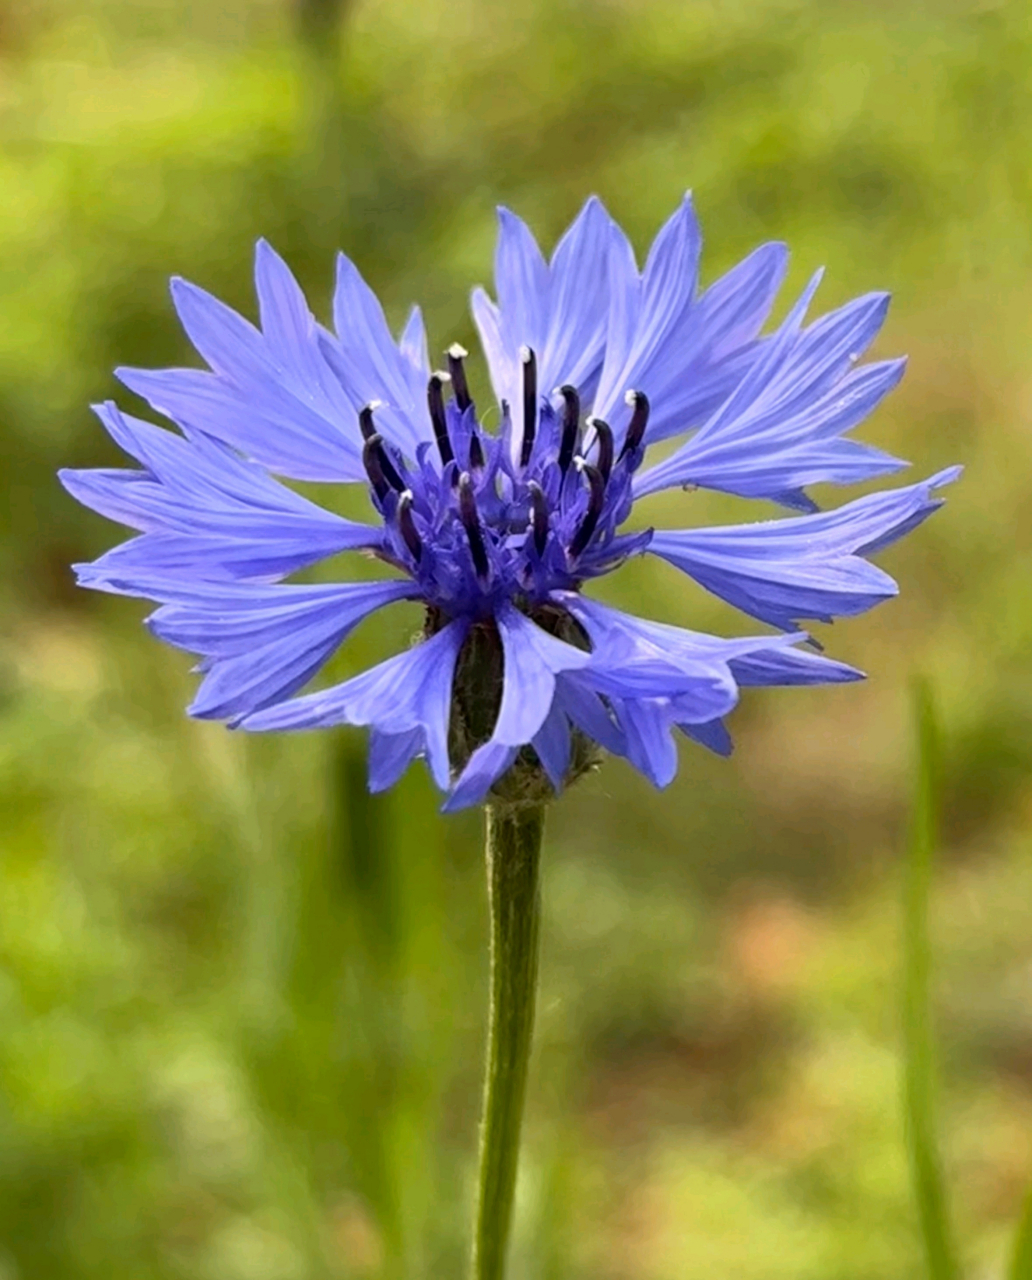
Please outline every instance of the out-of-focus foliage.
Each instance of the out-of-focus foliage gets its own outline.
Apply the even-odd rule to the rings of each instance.
[[[251,741],[184,719],[189,664],[142,633],[139,605],[74,592],[67,562],[91,557],[121,535],[64,497],[55,467],[117,461],[86,405],[116,393],[111,367],[189,360],[164,284],[181,272],[248,310],[251,245],[266,234],[324,305],[337,245],[355,256],[398,320],[414,296],[425,302],[436,344],[472,339],[464,294],[489,274],[495,202],[510,202],[550,240],[594,189],[642,246],[690,184],[707,233],[707,278],[766,237],[792,243],[794,284],[826,261],[823,307],[878,286],[897,295],[879,353],[910,352],[909,376],[865,432],[927,473],[957,459],[969,467],[942,514],[882,561],[904,584],[901,599],[823,636],[831,652],[872,672],[868,686],[750,695],[733,720],[739,750],[730,764],[686,747],[680,778],[663,797],[615,763],[555,808],[547,858],[543,984],[513,1273],[515,1280],[902,1280],[923,1274],[899,1108],[899,862],[907,781],[906,677],[917,667],[933,678],[944,717],[944,861],[932,903],[935,1007],[942,1041],[944,1153],[968,1272],[999,1273],[1032,1167],[1032,792],[1032,175],[1032,10],[1028,3],[804,0],[365,0],[339,12],[329,0],[93,0],[9,0],[0,18],[0,1267],[1,1280],[406,1280],[462,1274],[483,1035],[485,917],[476,818],[438,819],[429,785],[415,773],[391,796],[366,797],[360,733]],[[612,587],[618,598],[669,620],[729,631],[735,618],[662,566],[632,566]],[[366,626],[338,661],[339,673],[367,662],[412,629],[411,615]],[[656,499],[657,520],[742,515],[745,505],[695,494]]]
[[[924,1247],[928,1280],[959,1280],[960,1273],[951,1223],[950,1196],[945,1186],[938,1138],[936,1056],[931,1010],[931,977],[933,962],[929,937],[928,911],[938,849],[939,767],[939,735],[934,701],[927,685],[916,679],[913,698],[915,730],[914,790],[905,876],[903,932],[904,1121],[914,1194]]]

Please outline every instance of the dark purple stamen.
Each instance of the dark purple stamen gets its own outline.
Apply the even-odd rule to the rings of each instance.
[[[566,384],[559,389],[565,403],[560,450],[558,460],[561,475],[565,475],[571,464],[577,444],[579,434],[580,402],[578,392],[572,385]]]
[[[400,496],[397,515],[399,529],[406,545],[416,563],[420,563],[423,548],[421,539],[415,525],[412,513],[413,497],[411,490],[405,490]]]
[[[460,344],[455,343],[448,349],[447,356],[456,404],[462,414],[473,408],[473,401],[470,395],[463,362],[468,353]],[[482,444],[475,424],[471,423],[471,433],[469,445],[469,464],[472,468],[481,469],[485,464],[485,457]]]
[[[464,412],[473,405],[473,401],[470,395],[463,362],[468,353],[460,344],[455,343],[447,350],[448,367],[452,382],[456,402],[460,412]]]
[[[589,421],[596,434],[598,442],[598,451],[597,466],[605,485],[608,481],[612,470],[614,455],[614,443],[612,430],[604,420],[593,418]]]
[[[384,448],[382,437],[375,433],[365,440],[363,448],[363,463],[373,489],[381,503],[391,488],[400,493],[406,487]]]
[[[632,416],[620,455],[620,459],[641,445],[647,426],[650,408],[648,398],[643,392],[632,390],[627,393],[626,402],[633,407]]]
[[[460,517],[465,530],[476,575],[483,583],[489,579],[490,569],[470,474],[463,471],[458,481]]]
[[[380,401],[371,401],[359,411],[359,423],[362,436],[364,440],[369,440],[376,432],[373,415],[376,408],[380,405]]]
[[[570,559],[577,559],[587,547],[593,536],[603,509],[605,493],[605,483],[599,470],[587,463],[578,465],[588,479],[590,488],[589,504],[584,516],[569,546],[568,551]]]
[[[536,432],[538,412],[537,395],[537,374],[535,353],[531,348],[524,346],[521,350],[523,393],[523,433],[521,449],[521,465],[525,467],[529,464]]]
[[[543,556],[546,548],[549,529],[549,512],[547,500],[541,487],[535,481],[530,481],[528,487],[530,494],[534,545],[539,557]]]
[[[440,374],[434,373],[429,380],[427,396],[430,416],[437,444],[443,465],[447,467],[454,459],[454,453],[448,432],[443,393],[443,380]]]

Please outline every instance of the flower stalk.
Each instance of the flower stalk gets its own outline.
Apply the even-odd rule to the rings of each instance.
[[[538,970],[540,918],[540,859],[545,807],[496,805],[486,807],[486,852],[490,921],[490,997],[487,1048],[480,1141],[479,1174],[472,1270],[473,1280],[503,1280],[512,1220],[521,1128],[534,1019]]]

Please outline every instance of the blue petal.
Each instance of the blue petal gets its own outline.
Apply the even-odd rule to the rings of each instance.
[[[661,356],[648,371],[631,371],[636,385],[645,385],[656,404],[649,423],[648,442],[655,443],[703,423],[737,386],[757,355],[757,336],[768,317],[787,270],[788,254],[785,246],[774,241],[760,247],[706,290],[667,338]]]
[[[476,749],[442,807],[442,812],[454,812],[483,802],[493,784],[509,770],[521,749],[492,739]]]
[[[932,495],[934,490],[955,480],[961,471],[953,467],[914,486],[864,497],[830,512],[793,519],[729,527],[655,533],[647,549],[683,570],[707,589],[750,615],[784,628],[792,628],[799,619],[812,618],[829,621],[835,616],[853,616],[898,593],[893,579],[860,557],[890,544],[927,518],[943,503]]]
[[[780,505],[804,514],[816,514],[820,509],[819,505],[802,490],[797,488],[771,492],[769,496],[770,500]]]
[[[709,347],[709,361],[718,362],[750,345],[757,337],[766,321],[787,272],[789,257],[787,246],[780,242],[768,242],[758,247],[706,289],[698,300],[695,318],[696,343]]]
[[[740,687],[800,686],[853,682],[865,679],[863,672],[847,664],[829,659],[802,649],[782,648],[765,649],[734,658],[729,663],[734,678]]]
[[[336,341],[329,335],[322,335],[321,347],[355,410],[373,400],[382,402],[377,414],[377,428],[411,458],[421,442],[434,439],[426,403],[426,374],[413,357],[413,345],[419,341],[412,329],[403,336],[404,350],[395,343],[378,300],[353,263],[341,253],[337,260],[337,276],[333,307]]]
[[[132,577],[223,579],[227,581],[273,582],[333,553],[331,542],[307,537],[296,539],[281,537],[266,543],[172,533],[148,533],[114,547],[92,563],[74,565],[81,586],[124,595],[116,584]]]
[[[548,265],[527,226],[508,210],[499,209],[499,237],[494,271],[499,302],[497,307],[481,288],[472,291],[471,306],[498,400],[518,404],[522,385],[520,347],[532,347],[537,358],[539,390],[547,397],[558,384],[569,383],[577,387],[585,404],[592,397],[601,366],[607,325],[607,255],[612,223],[600,200],[591,197],[561,239]]]
[[[284,382],[300,400],[311,405],[323,420],[345,424],[353,422],[350,405],[321,357],[318,344],[318,328],[299,285],[284,261],[265,240],[259,240],[256,248],[255,279],[265,351],[279,371]]]
[[[283,575],[349,548],[377,546],[383,531],[335,516],[280,485],[261,469],[198,431],[187,439],[120,412],[110,403],[94,407],[102,422],[121,447],[144,464],[146,471],[100,469],[58,472],[62,483],[76,499],[99,513],[152,536],[115,549],[94,566],[99,573],[111,564],[148,569],[147,554],[153,549],[158,558],[149,566],[154,573],[170,566],[170,553],[185,568],[244,577]]]
[[[772,390],[777,384],[777,377],[790,358],[799,338],[806,312],[823,275],[819,270],[812,277],[803,293],[793,306],[775,334],[760,347],[756,358],[734,391],[717,412],[699,431],[699,436],[705,438],[715,435],[737,421],[742,414],[756,404],[768,405],[777,402]]]
[[[782,244],[766,244],[694,300],[699,237],[688,202],[656,242],[665,249],[680,248],[683,258],[681,269],[666,273],[666,291],[646,290],[646,280],[639,281],[631,248],[618,228],[612,230],[610,249],[610,307],[606,353],[594,412],[610,423],[619,441],[630,417],[623,396],[630,387],[646,391],[652,404],[647,439],[650,443],[698,426],[726,399],[754,363],[757,352],[756,338],[768,315],[785,272],[788,253]],[[677,296],[678,273],[681,277],[681,297]],[[681,229],[680,242],[671,230]]]
[[[813,391],[830,387],[861,358],[884,324],[891,298],[887,292],[872,292],[855,299],[815,321],[803,332],[781,374],[779,381],[782,394],[793,391],[797,400],[808,398]]]
[[[556,792],[561,791],[570,764],[571,752],[571,738],[569,722],[557,697],[553,703],[539,731],[533,737],[532,744],[544,769]]]
[[[550,266],[549,319],[539,367],[541,385],[547,394],[555,386],[567,383],[582,388],[588,385],[601,363],[606,329],[607,269],[606,257],[611,220],[598,197],[591,197],[557,245]]]
[[[329,423],[301,401],[283,404],[283,397],[266,395],[267,386],[260,390],[242,389],[213,374],[193,369],[145,370],[122,367],[115,370],[116,377],[159,412],[181,426],[195,428],[229,444],[272,471],[299,480],[323,482],[351,482],[365,479],[360,450],[349,424]]]
[[[757,686],[798,686],[852,682],[864,679],[864,673],[846,664],[827,659],[808,651],[783,647],[761,650],[731,659],[729,665],[733,676],[740,687]],[[678,727],[690,738],[725,758],[733,753],[733,742],[721,718],[699,724],[679,723]]]
[[[557,675],[555,702],[573,724],[591,739],[607,750],[618,755],[626,755],[626,738],[614,719],[607,705],[592,688],[590,679],[582,672],[567,672]]]
[[[535,239],[525,223],[505,208],[498,207],[499,233],[495,256],[495,285],[498,296],[497,306],[480,287],[472,292],[471,305],[497,400],[511,405],[519,403],[522,379],[520,349],[522,345],[531,346],[537,358],[539,373],[544,374],[545,346],[549,330],[549,307],[552,291],[551,275]],[[539,389],[546,394],[551,388],[542,375],[539,380]]]
[[[399,350],[402,356],[411,366],[422,382],[428,380],[431,372],[427,337],[421,309],[417,304],[411,308],[406,325],[399,339]]]
[[[376,582],[321,586],[232,584],[224,582],[183,582],[143,578],[118,582],[121,591],[165,602],[148,620],[148,627],[165,642],[203,656],[202,668],[207,674],[189,711],[199,718],[228,719],[243,716],[290,695],[306,683],[350,633],[370,613],[386,605],[413,596],[414,585],[407,582]]]
[[[327,360],[323,345],[331,335],[315,322],[300,287],[285,263],[264,240],[259,240],[256,251],[255,276],[263,335],[269,357],[277,369],[284,384],[302,404],[313,410],[324,423],[332,424],[361,451],[356,434],[357,414],[369,398],[357,393],[350,395]]]
[[[695,717],[706,718],[726,713],[734,705],[737,696],[735,683],[725,662],[714,656],[707,659],[690,659],[677,655],[668,655],[650,644],[634,639],[631,645],[596,649],[585,678],[594,690],[609,699],[664,698],[678,697],[695,707]]]
[[[348,416],[348,406],[321,361],[316,342],[316,326],[298,287],[286,266],[264,242],[259,242],[256,253],[256,280],[265,330],[264,334],[207,292],[178,278],[172,281],[173,300],[188,336],[215,373],[254,402],[271,413],[294,419],[329,452],[336,436],[351,440],[354,450],[358,447],[357,423]]]
[[[614,344],[607,352],[595,405],[596,414],[612,424],[619,435],[624,426],[623,397],[629,386],[642,389],[652,396],[648,375],[657,360],[662,358],[671,335],[691,310],[697,286],[701,236],[689,193],[675,213],[661,229],[649,253],[635,297],[632,256],[622,237],[614,237],[610,250],[615,259],[611,277],[612,296],[616,314],[610,317],[610,336]]]
[[[520,747],[530,743],[541,728],[552,707],[558,673],[583,669],[590,660],[590,655],[550,635],[506,602],[495,615],[503,647],[503,692],[497,720],[490,740],[474,752],[444,806],[447,812],[480,802],[497,779],[510,765]]]
[[[318,585],[279,584],[274,586],[196,582],[184,584],[139,578],[135,585],[138,593],[167,602],[148,619],[149,628],[164,641],[183,649],[217,659],[241,655],[273,641],[287,641],[303,627],[324,625],[347,633],[374,610],[414,595],[415,585],[407,581],[381,581]]]
[[[702,238],[690,193],[686,193],[679,208],[659,232],[650,249],[642,274],[642,313],[647,321],[636,342],[636,359],[645,362],[659,349],[665,334],[693,303],[697,287]]]
[[[733,742],[722,720],[718,719],[702,724],[679,724],[678,728],[692,739],[715,753],[724,757],[729,757],[733,751]]]
[[[183,504],[183,520],[196,531],[207,521],[222,515],[250,518],[262,515],[288,519],[301,518],[311,527],[318,525],[356,532],[367,541],[353,544],[364,546],[377,531],[332,514],[277,482],[266,471],[202,432],[193,430],[185,438],[123,413],[111,401],[93,408],[106,428],[122,449],[145,465],[147,473],[103,472],[99,474],[129,476],[137,483],[150,480],[161,486],[171,501]],[[67,473],[81,477],[89,472]]]
[[[637,333],[641,308],[641,284],[633,247],[620,227],[613,221],[610,226],[607,265],[609,301],[603,369],[594,407],[599,416],[614,425],[613,409],[619,407],[627,387],[622,378],[629,367],[631,355]]]
[[[635,478],[635,498],[670,487],[692,485],[749,497],[784,499],[784,493],[817,483],[853,484],[898,471],[907,464],[871,446],[839,437],[862,421],[898,383],[905,367],[904,361],[893,361],[861,368],[792,416],[781,417],[777,410],[745,415],[716,436],[700,433],[659,464]]]
[[[831,313],[800,333],[805,295],[730,398],[694,437],[668,458],[636,479],[635,497],[677,485],[697,485],[750,497],[780,498],[811,483],[853,484],[898,470],[906,464],[876,449],[838,438],[865,418],[900,380],[906,364],[898,359],[850,371],[883,323],[889,300],[886,294],[869,294]]]
[[[120,370],[119,375],[128,386],[182,426],[198,428],[230,444],[271,469],[294,478],[319,481],[364,479],[356,413],[371,399],[385,400],[380,425],[387,437],[410,453],[431,434],[424,398],[425,372],[420,360],[421,321],[413,319],[400,348],[393,341],[378,302],[349,261],[339,259],[334,308],[339,341],[316,324],[292,272],[265,241],[257,245],[255,272],[262,326],[260,331],[205,291],[176,278],[172,283],[173,299],[189,337],[214,372]]]
[[[517,347],[521,342],[533,348],[541,359],[549,326],[550,277],[548,267],[535,239],[526,224],[506,208],[498,207],[499,233],[495,257],[495,281],[500,309],[505,317],[507,328]]]
[[[768,637],[726,641],[639,619],[571,593],[561,593],[561,601],[584,627],[593,645],[591,664],[573,679],[593,686],[610,704],[624,740],[616,749],[658,786],[666,786],[676,773],[677,753],[672,734],[674,724],[710,723],[732,710],[739,696],[729,661],[732,657],[766,647],[790,644],[803,637]]]
[[[528,743],[541,726],[551,706],[557,673],[584,668],[590,661],[590,654],[555,638],[509,604],[504,604],[495,616],[504,651],[504,680],[502,701],[492,737],[508,745],[519,747]]]
[[[658,656],[670,662],[690,665],[694,663],[728,663],[743,656],[769,650],[782,651],[809,639],[803,631],[788,635],[746,637],[727,639],[631,615],[574,592],[554,592],[552,598],[566,609],[581,623],[595,647],[592,667],[600,660],[613,665],[633,660],[636,655],[653,660]]]
[[[613,699],[614,710],[626,736],[627,744],[626,754],[629,761],[658,787],[667,787],[676,774],[678,760],[676,744],[671,733],[672,722],[669,704],[657,699],[624,700]]]
[[[511,405],[517,402],[515,398],[519,391],[519,366],[517,349],[510,349],[500,310],[481,287],[477,287],[471,293],[471,309],[489,371],[495,396],[499,403],[507,402]]]
[[[419,727],[400,734],[385,734],[372,727],[369,737],[369,757],[368,762],[369,790],[374,793],[385,791],[394,785],[402,776],[412,761],[425,750],[425,734]]]
[[[290,701],[249,716],[240,723],[246,730],[297,730],[342,724],[367,725],[388,736],[420,733],[420,750],[426,754],[433,778],[441,789],[447,788],[450,778],[447,740],[451,693],[456,659],[468,629],[466,621],[455,620],[426,641],[337,686]]]
[[[179,277],[173,277],[170,284],[173,301],[183,327],[194,347],[213,371],[239,386],[271,381],[268,354],[262,334],[248,321],[205,290]]]
[[[737,686],[833,683],[863,678],[855,669],[794,648],[808,639],[805,633],[725,639],[635,617],[572,592],[555,592],[552,598],[576,617],[592,641],[592,664],[566,678],[566,683],[593,684],[609,701],[624,737],[624,744],[608,745],[617,754],[624,755],[657,785],[666,786],[676,769],[676,748],[670,733],[674,725],[710,749],[729,755],[732,744],[721,719],[737,702]]]

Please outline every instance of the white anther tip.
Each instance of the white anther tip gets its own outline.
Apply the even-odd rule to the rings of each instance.
[[[399,502],[406,503],[410,503],[414,501],[414,496],[413,492],[410,488],[406,488],[399,496]]]
[[[573,465],[578,472],[582,472],[588,464],[585,458],[581,456],[576,456],[573,460]]]
[[[432,373],[432,378],[436,379],[442,383],[449,382],[451,381],[451,377],[450,373],[444,370],[437,370]]]
[[[458,485],[463,488],[471,487],[472,483],[471,474],[467,471],[465,471],[460,474]]]
[[[368,401],[365,407],[371,412],[375,412],[384,407],[385,402],[379,399],[373,399]]]
[[[638,398],[640,392],[636,389],[628,389],[625,393],[624,399],[626,404],[632,407],[636,405]]]
[[[459,342],[454,342],[447,350],[447,354],[454,359],[460,360],[468,357],[468,352]]]
[[[594,428],[599,420],[597,419],[595,415],[588,415],[585,420],[585,425],[588,427]]]
[[[534,356],[531,349],[528,345],[522,344],[519,349],[519,353],[520,359],[523,364],[528,364]]]

